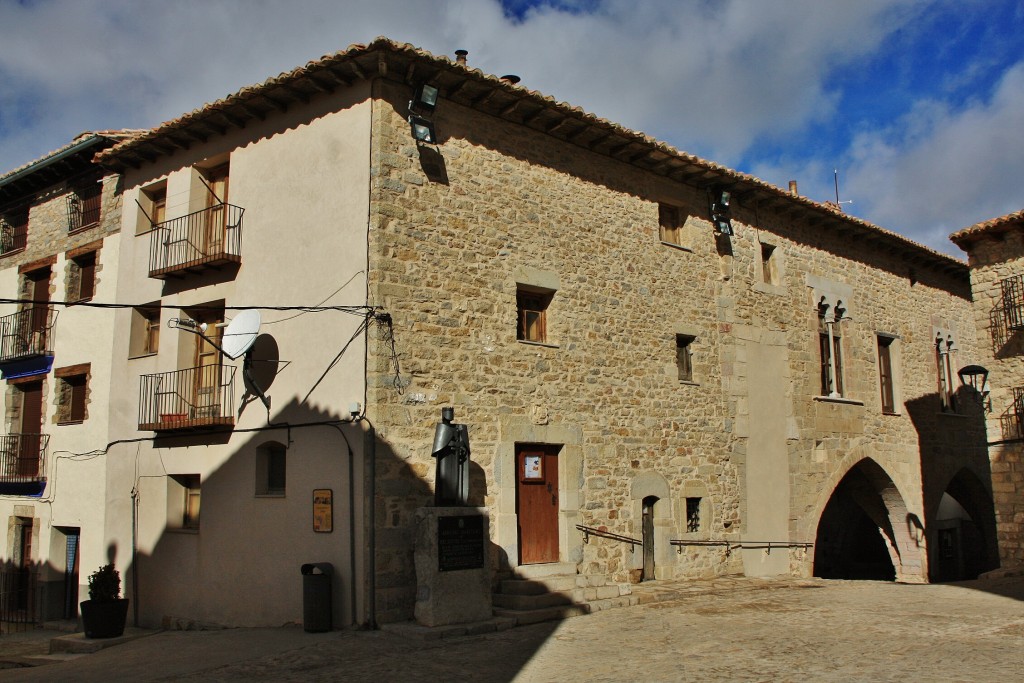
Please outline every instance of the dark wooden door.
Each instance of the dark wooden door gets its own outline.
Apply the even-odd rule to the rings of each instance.
[[[517,448],[517,510],[520,564],[559,562],[558,523],[559,497],[558,484],[558,447],[530,445]]]
[[[643,499],[642,504],[642,528],[643,568],[642,581],[654,580],[655,576],[654,545],[654,507],[658,499],[654,497],[648,497]]]
[[[43,414],[42,395],[42,382],[30,382],[18,386],[22,394],[21,417],[21,443],[18,464],[18,474],[25,476],[35,476],[39,475],[40,444]]]
[[[35,303],[32,304],[31,329],[33,333],[41,333],[45,331],[47,325],[49,296],[50,268],[44,268],[27,274],[30,281],[30,296]]]

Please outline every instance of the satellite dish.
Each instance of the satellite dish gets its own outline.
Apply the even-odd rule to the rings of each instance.
[[[222,336],[221,351],[230,359],[235,360],[244,354],[254,343],[258,335],[261,323],[261,317],[259,311],[255,309],[249,309],[239,312],[226,327]]]

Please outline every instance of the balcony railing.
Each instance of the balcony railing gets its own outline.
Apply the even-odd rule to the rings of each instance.
[[[52,331],[57,313],[53,307],[37,305],[0,318],[0,363],[22,360],[43,355],[52,355]]]
[[[233,426],[234,386],[235,366],[210,365],[163,373],[145,375],[141,376],[139,424],[139,430],[166,431],[229,426]]]
[[[149,271],[149,276],[158,279],[165,279],[170,276],[241,261],[240,254],[243,208],[229,204],[220,204],[154,225],[151,233]]]
[[[1001,281],[1003,317],[1009,331],[1015,331],[1024,329],[1024,275],[1015,275]]]
[[[10,224],[4,220],[0,220],[0,255],[17,252],[25,249],[27,242],[27,238],[28,226],[27,222],[20,222],[16,224]]]
[[[49,435],[35,434],[10,434],[0,436],[0,484],[37,482],[45,480],[45,464]]]

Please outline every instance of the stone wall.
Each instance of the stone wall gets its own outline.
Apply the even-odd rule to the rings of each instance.
[[[690,547],[678,555],[666,539],[751,539],[750,488],[785,487],[785,504],[768,509],[775,541],[814,541],[818,518],[834,486],[857,461],[871,457],[890,476],[910,513],[923,520],[947,483],[921,468],[922,461],[980,466],[977,420],[940,414],[932,338],[935,323],[957,329],[960,360],[973,359],[975,341],[966,279],[915,271],[894,254],[824,226],[794,224],[782,214],[752,203],[734,206],[736,235],[731,241],[716,237],[709,222],[707,192],[446,102],[437,109],[438,146],[415,146],[402,115],[410,94],[398,86],[382,83],[374,114],[370,240],[370,297],[393,317],[402,391],[396,390],[385,344],[370,349],[370,397],[382,447],[396,458],[378,462],[378,616],[384,621],[412,610],[412,512],[430,498],[415,480],[433,481],[430,440],[442,406],[454,405],[457,421],[469,424],[475,469],[474,502],[492,509],[492,543],[498,568],[516,568],[514,444],[532,441],[563,444],[570,477],[560,508],[561,560],[620,582],[635,578],[640,556],[626,544],[593,537],[583,545],[576,523],[639,539],[641,500],[657,495],[657,577],[698,577],[748,570],[761,559],[717,548]],[[837,282],[853,292],[842,340],[847,401],[820,400],[817,314],[809,281]],[[517,342],[516,285],[542,283],[555,292],[547,312],[548,344]],[[901,348],[899,415],[881,415],[875,337],[878,332],[898,335]],[[899,540],[905,579],[926,577],[925,536]],[[678,206],[685,219],[679,246],[659,240],[659,201]],[[694,382],[677,379],[675,334],[693,335]],[[751,363],[764,351],[778,360],[779,374],[750,391]],[[811,572],[812,552],[782,549],[780,565],[757,570]],[[701,532],[685,533],[685,499],[696,490],[703,495]],[[773,439],[767,480],[749,478],[747,469],[763,452],[762,433]],[[762,283],[761,241],[774,245],[778,282]],[[951,424],[973,436],[925,446],[920,434],[947,433]],[[779,402],[765,412],[764,396]]]
[[[1024,232],[1017,226],[992,238],[980,238],[969,245],[974,310],[980,345],[984,352],[981,364],[990,370],[991,400],[992,409],[987,421],[994,498],[1001,562],[1004,567],[1024,567],[1024,444],[1014,404],[1013,388],[1024,387],[1024,334],[1008,329],[1004,313],[1004,301],[1001,283],[1008,278],[1024,275]]]

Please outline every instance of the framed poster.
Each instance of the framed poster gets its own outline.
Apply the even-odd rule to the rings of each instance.
[[[325,533],[329,533],[333,531],[333,493],[332,489],[315,489],[313,492],[313,528],[314,532]]]
[[[541,481],[544,479],[543,466],[543,454],[524,454],[523,459],[523,464],[522,479],[525,481]]]

